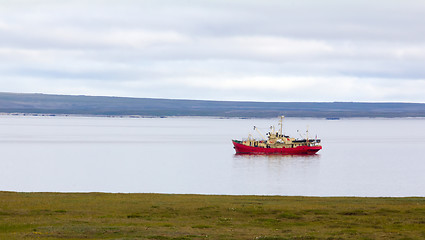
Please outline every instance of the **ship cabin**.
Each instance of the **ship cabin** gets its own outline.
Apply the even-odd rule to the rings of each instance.
[[[253,138],[251,134],[249,134],[248,138],[243,140],[241,144],[248,146],[256,147],[269,148],[294,148],[300,146],[318,146],[322,140],[318,139],[308,139],[308,129],[307,131],[307,135],[306,139],[298,139],[292,138],[283,134],[282,125],[283,115],[279,124],[280,126],[280,131],[275,131],[275,127],[271,125],[271,131],[266,134],[267,137],[264,137],[258,129],[254,125],[254,129],[266,140],[258,140]]]

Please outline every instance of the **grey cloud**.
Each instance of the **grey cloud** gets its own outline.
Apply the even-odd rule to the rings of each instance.
[[[0,80],[6,91],[44,91],[77,94],[101,94],[144,97],[227,99],[248,100],[308,100],[295,92],[303,91],[308,92],[310,101],[352,101],[396,100],[425,102],[425,98],[411,91],[414,85],[423,86],[425,70],[422,66],[425,59],[425,30],[421,25],[425,19],[425,3],[421,1],[254,1],[161,1],[32,1],[0,2],[0,77],[23,83],[18,87],[9,80]],[[344,93],[340,94],[323,85],[334,85],[332,81],[344,83]],[[255,91],[259,86],[255,79],[262,79],[278,87]],[[292,81],[299,81],[308,85],[295,85],[287,89],[282,86]],[[238,87],[239,79],[245,79],[247,86],[243,88]],[[216,88],[206,81],[215,81],[220,88]]]

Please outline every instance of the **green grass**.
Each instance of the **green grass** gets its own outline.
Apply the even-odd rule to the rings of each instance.
[[[216,196],[194,195],[81,193],[26,193],[0,192],[0,239],[168,239],[274,239],[394,239],[425,239],[425,198],[324,198],[302,197],[250,196]]]

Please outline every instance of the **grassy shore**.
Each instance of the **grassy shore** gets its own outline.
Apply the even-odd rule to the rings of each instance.
[[[26,193],[0,192],[0,239],[171,239],[333,239],[425,239],[425,198],[324,198],[302,197],[250,196],[227,196],[140,194],[71,193]]]

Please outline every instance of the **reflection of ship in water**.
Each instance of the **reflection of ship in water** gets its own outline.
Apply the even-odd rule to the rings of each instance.
[[[319,154],[299,154],[295,155],[279,154],[245,154],[237,153],[233,155],[233,165],[234,169],[238,169],[244,174],[251,174],[254,172],[264,177],[264,173],[267,177],[273,176],[278,179],[297,178],[301,176],[305,180],[317,175],[320,163],[321,155]]]
[[[314,154],[323,148],[320,144],[321,140],[316,138],[317,139],[308,139],[308,129],[306,138],[302,139],[298,139],[292,138],[283,134],[283,116],[281,116],[280,123],[280,131],[275,131],[274,125],[271,127],[271,131],[267,133],[267,140],[256,140],[250,134],[246,140],[232,140],[236,153],[255,154],[289,154],[287,155],[295,154]],[[254,130],[256,130],[262,135],[255,126],[254,125]],[[262,138],[266,139],[265,137]]]
[[[264,158],[269,159],[277,159],[275,160],[284,159],[313,159],[318,158],[321,156],[317,154],[262,154],[242,153],[235,153],[234,156],[235,158],[254,159]]]

